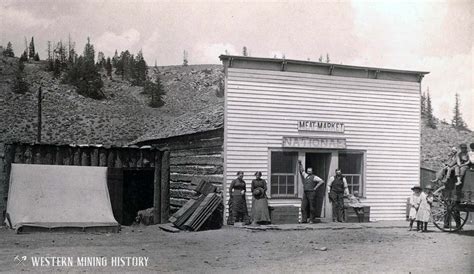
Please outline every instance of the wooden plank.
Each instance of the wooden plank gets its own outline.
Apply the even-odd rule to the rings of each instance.
[[[221,145],[216,145],[218,146],[211,146],[203,148],[193,149],[175,150],[171,150],[171,157],[182,157],[187,156],[204,155],[208,155],[213,156],[222,154],[223,150]]]
[[[223,181],[223,175],[219,174],[220,175],[202,175],[196,176],[192,174],[173,174],[173,172],[170,176],[172,181],[178,181],[191,182],[194,177],[198,177],[203,179],[212,183],[220,183],[220,185]]]
[[[197,156],[175,157],[171,157],[170,160],[170,164],[173,165],[223,165],[223,157],[219,156],[212,155],[208,156],[207,155],[203,156]]]
[[[200,175],[206,175],[223,174],[223,167],[221,166],[171,166],[169,170],[173,173],[189,174]]]
[[[159,225],[158,226],[159,228],[167,232],[176,233],[180,232],[181,231],[180,229],[175,227],[172,223],[167,223]]]
[[[169,217],[170,205],[170,152],[171,151],[167,150],[162,153],[161,174],[161,222],[163,223],[167,221]]]

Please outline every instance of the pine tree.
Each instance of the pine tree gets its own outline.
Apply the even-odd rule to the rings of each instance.
[[[24,62],[28,61],[28,55],[26,51],[24,51],[20,58],[20,61]]]
[[[460,97],[458,93],[456,93],[455,96],[455,104],[453,112],[454,114],[451,124],[454,128],[459,130],[463,130],[467,129],[467,126],[462,117],[462,115],[460,109]]]
[[[183,55],[183,66],[188,66],[188,54],[186,50],[184,50]]]
[[[242,55],[244,56],[248,56],[248,53],[247,48],[245,45],[242,50]]]
[[[119,56],[117,50],[115,50],[115,53],[112,59],[112,66],[115,68],[117,68],[117,64],[119,61]]]
[[[142,51],[140,50],[135,58],[133,66],[134,68],[133,73],[133,79],[132,84],[139,86],[144,86],[145,83],[147,78],[148,68],[148,67],[145,60],[144,59]]]
[[[111,77],[112,75],[112,68],[111,59],[109,56],[106,61],[105,67],[107,75],[107,76]]]
[[[148,94],[152,97],[150,101],[149,106],[154,108],[159,107],[164,105],[163,96],[166,94],[160,80],[159,76],[156,76],[155,82],[148,78],[145,83],[144,88],[144,94]]]
[[[330,63],[330,58],[328,52],[326,55],[326,63]]]
[[[31,41],[29,45],[29,57],[30,59],[34,59],[35,55],[36,51],[35,53],[34,36],[33,38],[32,36]]]
[[[40,58],[38,52],[36,52],[34,57],[33,60],[36,61],[40,61]]]
[[[105,58],[105,54],[103,52],[99,52],[98,54],[97,61],[97,66],[100,68],[105,68],[106,60]]]
[[[8,41],[6,49],[4,50],[3,55],[6,57],[14,57],[14,53],[12,48],[12,44],[13,43],[9,42]]]
[[[318,59],[319,62],[323,62],[323,57],[321,54],[320,57]]]
[[[432,127],[430,128],[436,129],[437,127],[436,123],[436,119],[433,114],[432,104],[431,103],[431,99],[429,91],[427,92],[426,103],[426,110],[427,126]]]
[[[102,91],[103,83],[100,75],[94,61],[94,57],[95,51],[93,46],[90,42],[89,37],[84,49],[83,56],[79,56],[76,61],[71,65],[66,74],[64,78],[64,81],[75,86],[76,86],[78,93],[84,96],[89,97],[95,99],[103,99],[106,97]]]
[[[426,93],[424,92],[422,92],[420,100],[421,110],[421,115],[424,116],[426,115]],[[429,91],[429,87],[427,90]]]

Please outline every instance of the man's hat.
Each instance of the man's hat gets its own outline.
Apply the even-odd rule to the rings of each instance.
[[[460,144],[460,148],[467,148],[467,144],[463,143],[464,144]]]
[[[416,185],[417,186],[413,186],[411,189],[411,190],[415,190],[416,189],[421,190],[422,188],[420,186]]]

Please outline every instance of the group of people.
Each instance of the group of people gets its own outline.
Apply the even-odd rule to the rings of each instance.
[[[260,224],[266,224],[271,222],[266,193],[267,189],[267,184],[265,180],[261,178],[262,173],[259,171],[254,174],[256,178],[251,182],[252,202],[251,214],[249,217],[245,195],[246,193],[246,182],[243,180],[244,172],[238,170],[237,174],[237,178],[232,181],[229,190],[230,197],[229,202],[229,206],[231,213],[228,224],[234,224],[234,222],[243,222],[247,224],[251,223],[255,225]]]
[[[240,170],[237,174],[237,178],[232,181],[229,190],[229,210],[230,215],[227,224],[231,225],[236,222],[251,223],[255,225],[262,224],[266,224],[271,222],[267,196],[266,194],[267,188],[267,184],[265,180],[261,178],[262,173],[258,171],[254,174],[256,178],[251,182],[252,202],[251,214],[249,216],[246,200],[246,184],[243,178],[245,173]],[[303,194],[301,207],[302,219],[302,223],[314,223],[319,216],[317,204],[318,203],[317,190],[324,185],[325,181],[313,173],[313,169],[309,166],[305,172],[301,162],[299,162],[299,170],[303,183]],[[327,185],[327,190],[329,198],[333,206],[333,221],[344,222],[344,196],[349,196],[348,184],[340,169],[336,169],[336,175],[331,177]]]
[[[471,151],[468,151],[467,144],[461,144],[458,151],[458,147],[452,147],[448,155],[447,160],[443,163],[443,167],[436,173],[436,178],[431,181],[434,183],[440,181],[445,184],[449,179],[451,175],[453,170],[456,178],[456,182],[455,185],[457,186],[462,184],[462,180],[468,169],[474,167],[474,143],[471,143],[470,146]]]
[[[409,231],[413,230],[413,225],[416,220],[417,223],[417,227],[416,231],[421,232],[427,232],[427,225],[430,219],[431,212],[431,208],[433,201],[433,189],[430,185],[426,185],[423,189],[419,186],[415,186],[410,189],[414,192],[410,198],[410,202],[409,221],[410,219]]]

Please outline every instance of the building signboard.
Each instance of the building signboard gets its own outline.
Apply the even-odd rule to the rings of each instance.
[[[333,132],[344,133],[345,127],[344,128],[344,123],[339,122],[317,121],[304,120],[300,120],[297,122],[298,130],[303,131],[312,131],[329,132]]]
[[[296,137],[283,137],[283,147],[300,148],[314,148],[337,149],[346,149],[346,138],[334,138],[312,137],[304,137],[298,136]]]

